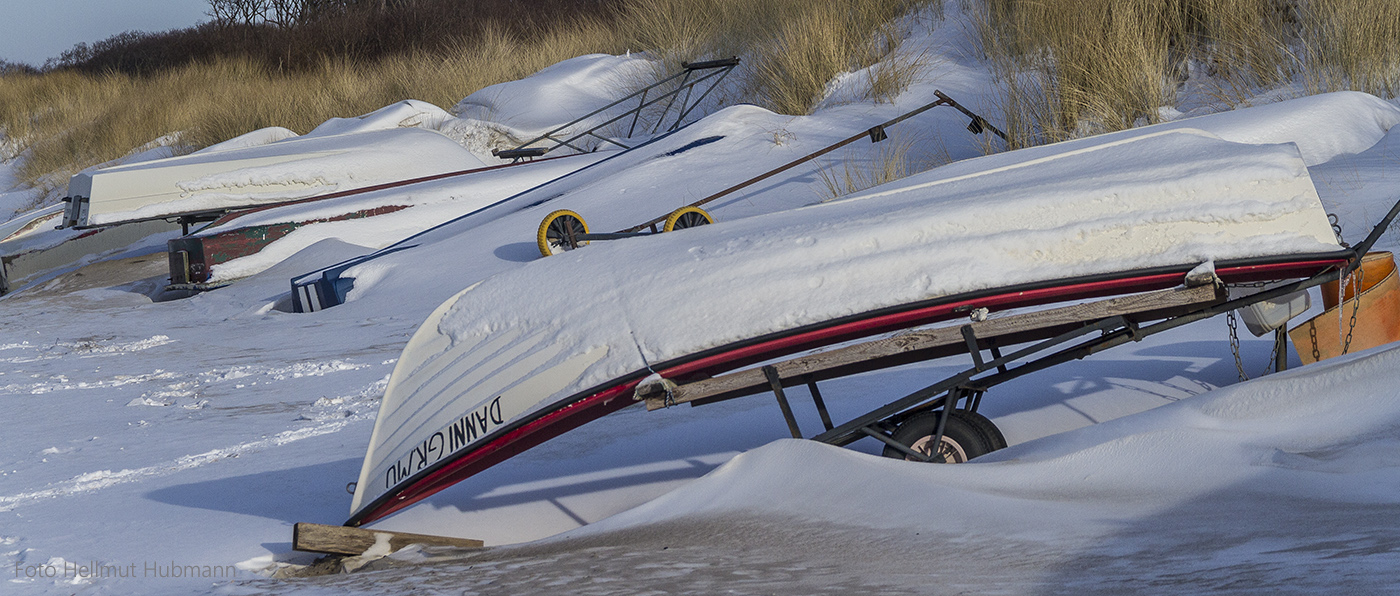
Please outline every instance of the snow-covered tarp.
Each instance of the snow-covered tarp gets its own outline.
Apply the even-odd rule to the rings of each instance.
[[[970,161],[957,173],[937,169],[839,201],[652,237],[596,245],[539,261],[473,285],[439,307],[410,342],[391,379],[361,473],[352,512],[421,471],[485,439],[493,430],[553,405],[576,392],[710,348],[887,307],[974,291],[1070,277],[1218,260],[1335,251],[1338,247],[1302,157],[1294,144],[1254,145],[1229,142],[1197,129],[1172,129],[1094,143],[1071,143],[1035,151]],[[469,434],[453,433],[465,419],[474,425]]]

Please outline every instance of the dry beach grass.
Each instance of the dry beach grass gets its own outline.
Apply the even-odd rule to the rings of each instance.
[[[1205,75],[1224,104],[1239,105],[1259,90],[1299,82],[1306,93],[1353,89],[1393,98],[1400,82],[1400,53],[1393,41],[1400,38],[1400,4],[1386,0],[1048,0],[986,0],[978,5],[978,27],[982,45],[1004,87],[1002,116],[1015,146],[1028,146],[1157,121],[1159,107],[1174,105],[1179,84],[1193,73]]]
[[[783,113],[808,114],[834,75],[874,63],[897,42],[890,22],[925,0],[788,0],[757,2],[750,0],[627,0],[620,16],[612,20],[571,18],[527,39],[488,27],[466,47],[432,52],[419,50],[370,62],[327,59],[315,67],[282,72],[250,59],[233,57],[195,63],[146,76],[92,75],[61,71],[0,77],[0,123],[6,159],[22,156],[18,174],[22,182],[47,190],[40,201],[54,201],[72,172],[120,157],[154,141],[174,144],[184,150],[197,149],[261,127],[284,126],[302,134],[330,117],[356,116],[409,97],[448,107],[472,92],[492,84],[518,79],[566,58],[596,52],[619,53],[629,50],[656,49],[671,63],[717,56],[746,55],[744,83],[728,101],[751,101]],[[910,78],[905,69],[882,74],[877,95],[897,94]]]
[[[447,107],[484,86],[522,77],[568,57],[597,52],[656,51],[670,68],[685,60],[743,55],[743,74],[724,93],[723,102],[751,102],[785,114],[808,114],[823,98],[834,75],[870,66],[867,97],[880,102],[896,96],[919,74],[920,61],[906,57],[882,61],[904,36],[911,10],[932,16],[946,10],[975,10],[981,43],[1002,84],[1002,121],[1018,147],[1156,121],[1159,107],[1173,104],[1178,83],[1192,70],[1207,72],[1227,101],[1238,102],[1258,90],[1294,80],[1311,92],[1353,88],[1392,97],[1400,86],[1400,3],[1385,0],[982,0],[621,0],[615,12],[594,18],[571,16],[524,37],[489,25],[459,47],[413,50],[375,60],[323,59],[311,67],[283,71],[247,58],[223,57],[144,75],[16,72],[0,79],[0,158],[19,158],[20,183],[42,188],[39,203],[55,201],[72,172],[119,158],[136,148],[164,142],[191,151],[264,126],[285,126],[301,134],[328,118],[359,115],[409,97]]]

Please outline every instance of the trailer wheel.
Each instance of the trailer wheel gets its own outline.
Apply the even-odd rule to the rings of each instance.
[[[954,409],[949,415],[942,440],[936,454],[932,450],[932,441],[942,411],[925,412],[910,418],[900,425],[893,435],[893,439],[917,452],[932,456],[931,463],[961,463],[993,451],[989,439],[985,436],[976,423],[969,420],[968,412]],[[911,461],[919,461],[890,446],[885,446],[883,456]]]
[[[550,256],[562,253],[587,244],[587,242],[570,243],[569,239],[574,236],[588,233],[587,225],[579,214],[570,210],[557,210],[547,215],[541,223],[537,231],[537,246],[543,256]]]
[[[663,232],[670,232],[676,230],[714,223],[712,218],[705,210],[692,206],[686,206],[678,209],[669,214],[663,226]]]
[[[977,427],[982,433],[990,450],[993,451],[1005,448],[1008,446],[1003,434],[990,419],[978,413],[965,411],[955,411],[956,414],[960,414]]]

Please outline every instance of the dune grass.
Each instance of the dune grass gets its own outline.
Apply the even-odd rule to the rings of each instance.
[[[870,66],[889,54],[904,36],[897,20],[918,8],[943,4],[938,0],[631,0],[621,20],[628,33],[628,47],[649,49],[661,54],[665,70],[673,70],[685,61],[713,57],[740,56],[744,58],[736,87],[726,90],[729,101],[751,102],[779,113],[797,115],[808,114],[825,96],[828,83],[838,74]],[[907,61],[872,86],[878,99],[888,99],[904,89],[919,65]]]
[[[1392,0],[1312,0],[1303,13],[1308,46],[1306,76],[1310,86],[1314,91],[1359,90],[1385,97],[1394,97],[1400,93],[1400,3]]]
[[[145,75],[10,72],[0,77],[0,158],[18,158],[21,182],[46,190],[39,203],[56,201],[72,172],[120,158],[132,150],[160,141],[190,151],[266,126],[284,126],[302,134],[328,118],[355,116],[407,98],[423,100],[447,108],[483,86],[521,78],[568,57],[597,52],[651,51],[663,58],[659,71],[672,71],[686,60],[742,56],[741,74],[714,97],[720,105],[748,101],[784,114],[807,114],[825,98],[833,76],[869,66],[867,99],[889,101],[909,85],[923,67],[916,58],[885,59],[903,38],[912,11],[973,10],[982,48],[1001,84],[1001,126],[1012,136],[1011,147],[1028,146],[1157,121],[1160,107],[1172,105],[1188,72],[1205,73],[1228,102],[1241,101],[1261,89],[1300,81],[1311,92],[1352,88],[1392,97],[1400,88],[1400,2],[1386,0],[963,0],[955,3],[931,0],[621,0],[606,16],[562,18],[528,34],[489,25],[456,46],[396,54],[373,60],[325,58],[311,67],[287,71],[248,59],[221,57]]]
[[[1388,0],[1062,0],[983,0],[978,6],[977,23],[983,47],[1001,83],[1003,117],[1014,148],[1157,122],[1159,107],[1174,105],[1179,86],[1193,70],[1213,82],[1217,96],[1228,105],[1238,105],[1260,90],[1288,83],[1302,83],[1308,92],[1353,89],[1394,97],[1400,72],[1400,3]]]
[[[596,19],[572,18],[525,37],[487,26],[463,47],[401,54],[369,62],[327,58],[314,66],[291,71],[272,68],[249,58],[226,57],[198,62],[144,76],[88,75],[62,71],[0,76],[0,158],[23,157],[17,172],[22,182],[45,190],[40,204],[58,199],[71,173],[108,162],[155,141],[174,143],[179,151],[194,150],[266,126],[284,126],[302,134],[328,118],[355,116],[404,99],[420,99],[448,109],[466,95],[492,84],[518,79],[567,58],[590,53],[653,50],[664,58],[666,71],[684,61],[737,55],[744,58],[742,75],[719,98],[722,103],[752,102],[786,114],[807,114],[824,96],[827,82],[840,73],[868,66],[887,54],[900,40],[892,21],[931,0],[625,0],[618,14]],[[888,99],[906,87],[917,64],[884,69],[871,86],[874,99]]]
[[[420,99],[448,108],[470,93],[491,84],[518,79],[564,59],[593,52],[625,51],[616,34],[600,22],[578,22],[528,43],[490,31],[468,49],[439,55],[419,53],[394,56],[367,65],[329,58],[317,67],[291,73],[275,72],[250,59],[230,58],[189,65],[143,78],[112,74],[96,76],[61,71],[0,77],[0,131],[6,136],[4,159],[19,157],[18,178],[44,191],[40,204],[60,197],[69,176],[84,168],[114,160],[159,138],[182,151],[198,149],[266,126],[283,126],[303,134],[329,118],[360,115],[404,99]]]
[[[817,172],[822,184],[820,195],[822,201],[829,201],[889,182],[901,179],[917,171],[922,171],[933,164],[915,164],[911,158],[914,141],[906,137],[895,137],[879,144],[866,161],[858,160],[848,151],[846,157],[828,165]]]

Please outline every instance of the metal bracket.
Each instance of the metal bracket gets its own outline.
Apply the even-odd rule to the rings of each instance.
[[[824,401],[813,377],[809,374],[802,377],[808,388],[825,429],[829,431],[833,428],[833,423]]]
[[[964,325],[959,329],[966,343],[969,353],[973,360],[975,369],[980,372],[987,368],[984,364],[981,356],[976,337],[971,325]]]
[[[775,367],[771,366],[764,366],[761,370],[769,382],[778,402],[793,438],[803,438],[792,410],[783,390],[780,377]]]

